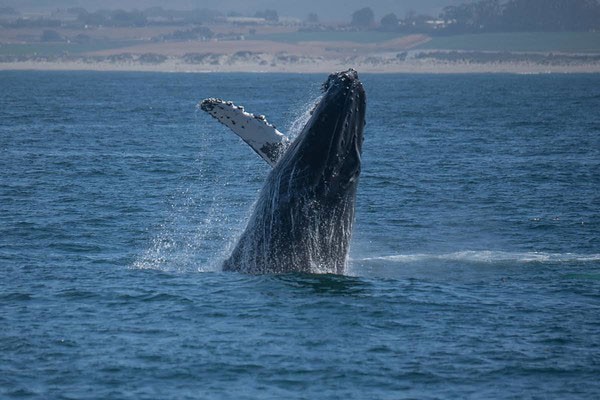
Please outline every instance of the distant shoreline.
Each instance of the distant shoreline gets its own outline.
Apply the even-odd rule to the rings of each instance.
[[[405,73],[450,74],[483,73],[537,74],[550,73],[600,73],[600,48],[597,44],[600,33],[578,34],[574,33],[546,34],[478,34],[442,37],[413,34],[383,39],[372,32],[363,32],[359,38],[338,32],[320,35],[320,40],[312,41],[301,32],[281,31],[268,26],[260,28],[263,39],[255,37],[239,39],[173,40],[170,36],[175,28],[85,30],[80,34],[89,36],[90,43],[16,43],[18,30],[5,30],[5,44],[0,40],[0,70],[45,70],[181,72],[194,73],[327,73],[352,67],[364,73]],[[248,28],[229,26],[214,26],[212,30],[239,34],[241,38]],[[63,31],[58,32],[65,37],[75,33]],[[29,33],[34,36],[43,34],[34,30]]]
[[[0,71],[18,70],[51,71],[159,72],[178,73],[327,73],[352,67],[360,72],[381,74],[392,73],[457,74],[486,73],[534,74],[557,73],[600,73],[600,62],[590,63],[559,64],[555,65],[527,62],[488,62],[484,63],[452,61],[432,59],[410,60],[394,62],[371,60],[367,62],[363,60],[319,60],[277,64],[273,63],[261,64],[253,62],[240,62],[215,65],[186,63],[179,59],[169,59],[161,63],[121,62],[48,61],[46,62],[30,61],[0,62]]]

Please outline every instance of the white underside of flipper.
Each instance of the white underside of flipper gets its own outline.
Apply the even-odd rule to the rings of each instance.
[[[276,129],[272,124],[268,123],[263,115],[256,115],[245,112],[243,107],[234,105],[232,102],[214,98],[210,98],[203,100],[200,104],[200,108],[208,113],[224,125],[228,127],[248,144],[253,147],[251,148],[273,167],[284,152],[289,142],[288,138]]]

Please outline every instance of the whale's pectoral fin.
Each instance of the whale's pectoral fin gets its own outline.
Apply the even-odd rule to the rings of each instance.
[[[204,100],[199,104],[200,108],[208,113],[224,125],[228,127],[235,133],[251,146],[253,150],[272,166],[274,166],[289,144],[289,140],[285,135],[280,132],[261,115],[257,116],[253,114],[245,112],[243,107],[234,105],[232,102],[214,98],[209,98]]]

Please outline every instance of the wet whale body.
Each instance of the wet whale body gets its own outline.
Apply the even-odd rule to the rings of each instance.
[[[223,264],[223,270],[250,273],[286,273],[293,272],[341,274],[345,272],[354,218],[356,193],[361,167],[361,155],[366,106],[365,92],[356,72],[351,69],[331,75],[323,85],[324,93],[304,128],[295,140],[291,142],[262,117],[247,113],[242,108],[218,99],[207,99],[202,102],[201,108],[235,131],[262,157],[273,166],[260,193],[252,215],[232,254]]]

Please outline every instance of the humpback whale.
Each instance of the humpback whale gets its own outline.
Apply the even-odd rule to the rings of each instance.
[[[265,120],[263,115],[256,116],[229,102],[213,98],[203,100],[200,107],[236,133],[273,167],[268,175],[247,225],[231,255],[223,264],[223,270],[257,274],[266,273],[288,273],[292,272],[341,274],[345,272],[354,218],[356,193],[361,167],[361,155],[365,122],[366,98],[364,89],[356,71],[350,70],[331,74],[323,85],[323,94],[313,110],[310,118],[296,139],[292,141]]]

